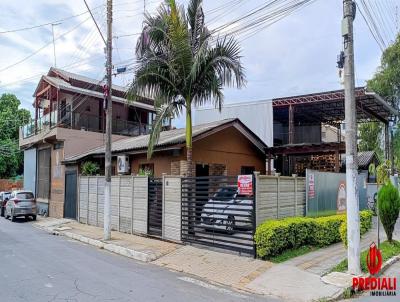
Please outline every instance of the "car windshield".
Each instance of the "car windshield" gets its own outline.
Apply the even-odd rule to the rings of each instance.
[[[226,187],[218,189],[218,191],[214,194],[214,198],[218,199],[222,199],[227,200],[225,199],[230,199],[234,198],[235,195],[237,191],[236,188],[232,187]]]
[[[16,198],[21,199],[32,199],[34,198],[33,193],[29,192],[21,192],[16,194]]]

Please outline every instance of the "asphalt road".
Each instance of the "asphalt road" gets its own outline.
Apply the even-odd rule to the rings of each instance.
[[[46,301],[91,301],[186,301],[278,301],[274,299],[251,295],[212,285],[192,277],[170,271],[155,265],[142,263],[62,237],[54,236],[33,227],[31,222],[19,221],[15,223],[0,217],[0,301],[8,302],[17,301],[41,302]]]

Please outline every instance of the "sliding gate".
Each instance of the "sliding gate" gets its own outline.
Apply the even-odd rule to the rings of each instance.
[[[162,178],[155,178],[149,177],[148,190],[148,234],[162,237]]]
[[[182,213],[182,240],[186,242],[199,244],[231,250],[254,255],[255,251],[253,238],[255,229],[254,184],[253,179],[253,191],[248,195],[240,195],[237,191],[237,177],[223,176],[210,176],[208,177],[195,177],[183,178],[181,191],[182,203],[181,209]]]

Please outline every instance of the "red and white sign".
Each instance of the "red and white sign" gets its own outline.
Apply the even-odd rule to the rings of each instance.
[[[253,195],[253,176],[251,175],[238,175],[238,194],[243,195]]]
[[[314,198],[315,196],[315,185],[314,174],[312,173],[309,174],[308,185],[308,194],[309,198]]]

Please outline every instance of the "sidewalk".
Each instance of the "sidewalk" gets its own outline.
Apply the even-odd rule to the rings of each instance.
[[[338,298],[347,284],[347,279],[338,280],[344,276],[340,276],[335,285],[325,283],[321,277],[342,260],[346,258],[346,250],[341,242],[337,244],[292,259],[280,264],[273,264],[269,262],[241,256],[213,251],[203,248],[178,244],[150,238],[116,232],[112,232],[112,240],[106,242],[102,241],[103,232],[102,228],[85,225],[70,220],[46,218],[39,221],[34,225],[53,233],[63,235],[127,257],[161,266],[171,270],[182,272],[192,275],[210,282],[257,294],[278,297],[285,301],[313,301]],[[373,229],[362,237],[362,248],[368,248],[371,242],[376,240],[376,222]],[[395,235],[397,239],[400,234],[400,223],[397,223]],[[381,236],[385,236],[382,228]]]
[[[236,255],[217,252],[191,246],[187,246],[145,237],[116,232],[112,232],[112,240],[106,242],[102,241],[103,232],[102,228],[81,224],[73,220],[48,218],[41,218],[35,225],[35,226],[54,234],[62,235],[125,256],[138,260],[151,263],[172,270],[186,273],[200,278],[212,283],[232,287],[238,290],[250,291],[245,286],[273,265],[269,262]]]
[[[341,242],[335,244],[298,257],[292,259],[285,262],[286,265],[296,266],[297,267],[308,272],[316,274],[321,276],[329,272],[332,268],[343,260],[347,258],[347,250]],[[372,242],[377,242],[377,222],[374,216],[373,226],[370,231],[362,236],[361,241],[361,250],[364,250],[368,248]],[[380,237],[382,243],[385,239],[386,241],[386,236],[382,226],[381,225],[380,232]]]

